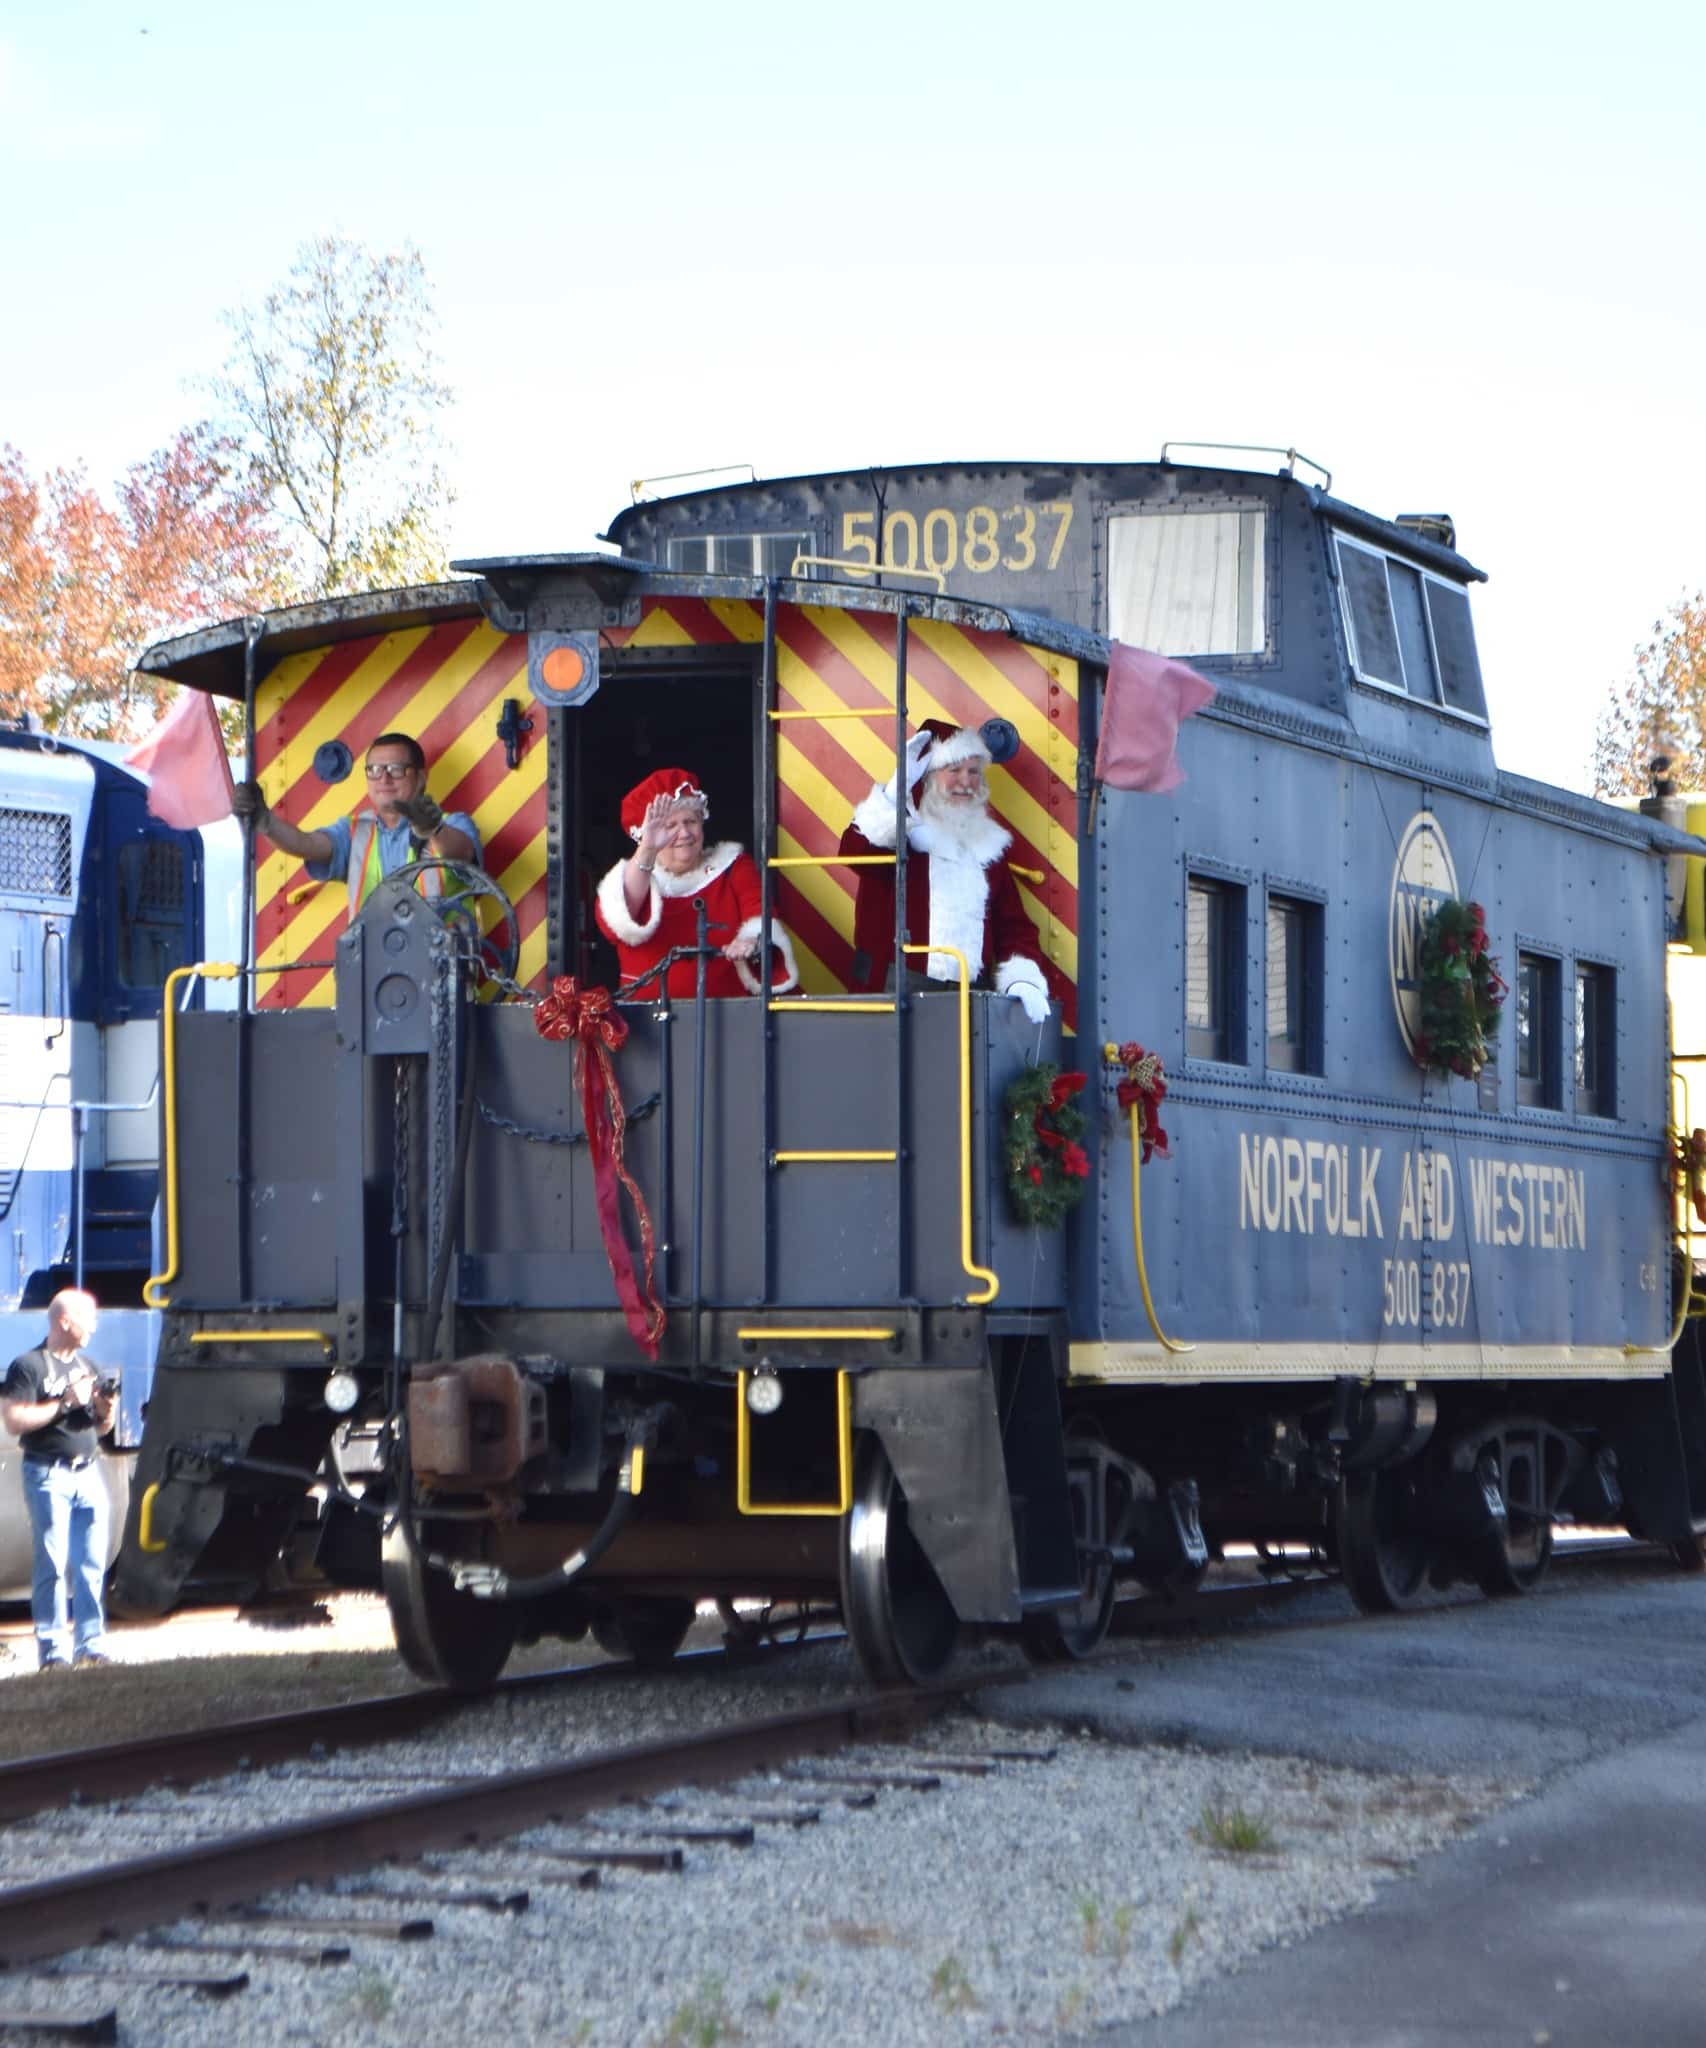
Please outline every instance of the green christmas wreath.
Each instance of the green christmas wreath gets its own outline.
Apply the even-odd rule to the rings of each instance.
[[[1489,952],[1485,916],[1481,904],[1453,898],[1440,902],[1423,925],[1419,948],[1419,1017],[1412,1049],[1417,1064],[1430,1071],[1474,1080],[1491,1057],[1508,988]]]
[[[1086,1128],[1085,1115],[1074,1099],[1086,1086],[1087,1076],[1080,1072],[1061,1072],[1052,1062],[1027,1066],[1006,1089],[1004,1146],[1009,1197],[1016,1215],[1026,1224],[1057,1228],[1084,1194],[1090,1173],[1090,1161],[1080,1142]]]

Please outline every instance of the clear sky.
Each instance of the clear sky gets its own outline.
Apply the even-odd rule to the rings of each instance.
[[[1658,4],[1219,5],[1073,4],[636,6],[171,0],[4,0],[0,7],[0,160],[9,302],[0,323],[0,431],[37,469],[80,460],[104,484],[203,409],[193,385],[225,356],[221,310],[264,291],[318,231],[420,246],[437,292],[445,372],[456,390],[454,553],[584,547],[643,476],[740,461],[767,473],[948,458],[1150,459],[1169,436],[1292,444],[1331,468],[1335,492],[1380,513],[1447,510],[1490,583],[1474,601],[1502,765],[1582,787],[1597,707],[1665,606],[1706,578],[1702,87],[1706,11]]]

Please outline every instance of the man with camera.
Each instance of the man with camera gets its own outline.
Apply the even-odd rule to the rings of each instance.
[[[107,1558],[109,1506],[105,1482],[97,1464],[98,1440],[112,1425],[118,1382],[104,1378],[83,1349],[97,1328],[97,1306],[88,1292],[68,1288],[50,1302],[46,1342],[14,1360],[0,1388],[0,1423],[21,1441],[24,1492],[33,1535],[32,1614],[41,1669],[104,1664],[104,1586]],[[71,1615],[67,1615],[66,1578],[71,1580]]]

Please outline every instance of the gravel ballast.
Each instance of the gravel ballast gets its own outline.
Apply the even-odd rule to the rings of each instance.
[[[411,1895],[407,1909],[365,1896],[336,1905],[323,1890],[274,1895],[271,1910],[377,1919],[430,1910],[435,1938],[409,1946],[357,1937],[349,1964],[315,1969],[252,1957],[250,1989],[218,2005],[183,1992],[114,1987],[127,2043],[518,2041],[699,2048],[699,2044],[1049,2039],[1168,2009],[1202,1982],[1370,1901],[1378,1888],[1522,1788],[1486,1780],[1355,1772],[1291,1760],[1119,1746],[1066,1730],[1000,1728],[962,1711],[931,1726],[912,1748],[865,1751],[865,1768],[1014,1747],[1055,1756],[1001,1765],[986,1779],[945,1773],[939,1791],[884,1790],[862,1811],[793,1771],[606,1814],[479,1851],[349,1881]],[[247,1775],[188,1798],[162,1793],[116,1808],[57,1815],[7,1833],[5,1881],[91,1859],[91,1830],[110,1856],[236,1823],[256,1827],[319,1807],[346,1777],[359,1798],[364,1774],[504,1770],[841,1697],[859,1688],[846,1647],[826,1643],[763,1668],[574,1687],[477,1709],[415,1741]],[[761,1821],[752,1849],[688,1844],[679,1875],[604,1867],[596,1891],[539,1882],[544,1849],[627,1841],[639,1828],[779,1812],[809,1801],[823,1816],[814,1826]],[[423,1888],[529,1888],[531,1907],[515,1918],[418,1899]],[[29,1978],[30,2002],[87,2005],[99,1984]],[[184,1924],[170,1933],[233,1938],[236,1929]],[[40,1682],[69,1696],[85,1689],[77,1678]],[[90,1674],[86,1697],[105,1689],[109,1674]],[[998,1680],[1003,1659],[978,1659]]]

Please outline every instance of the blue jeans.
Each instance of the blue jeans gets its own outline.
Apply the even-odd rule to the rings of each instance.
[[[32,1615],[41,1662],[68,1660],[74,1643],[77,1654],[98,1647],[104,1631],[104,1592],[110,1504],[102,1474],[94,1462],[81,1469],[23,1458],[23,1486],[33,1534]],[[71,1580],[71,1617],[67,1615],[66,1578]]]

